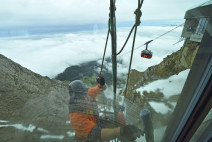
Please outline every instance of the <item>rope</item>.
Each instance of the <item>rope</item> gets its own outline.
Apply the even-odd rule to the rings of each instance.
[[[142,1],[141,3],[140,0],[138,0],[138,8],[136,9],[134,13],[136,16],[136,18],[135,23],[131,29],[131,30],[123,46],[119,52],[116,54],[118,55],[122,52],[128,41],[131,35],[131,34],[136,26],[139,26],[141,22],[140,19],[142,15],[142,13],[140,9],[143,2],[143,0]]]
[[[126,87],[125,91],[126,89],[125,93],[126,95],[128,86],[129,76],[131,68],[132,61],[134,48],[135,41],[137,29],[137,25],[135,28],[133,43],[131,52],[130,65],[129,63],[128,75],[127,80]]]
[[[143,1],[143,0],[140,2],[140,0],[138,0],[138,7],[134,13],[136,14],[135,27],[134,35],[132,47],[131,54],[130,62],[128,71],[128,75],[126,84],[126,88],[124,92],[124,97],[127,93],[128,86],[129,76],[131,68],[132,61],[134,48],[136,36],[137,30],[137,26],[141,25],[140,24],[141,10],[140,9],[142,5]]]
[[[131,34],[133,31],[135,27],[135,23],[133,27],[132,27],[130,32],[127,38],[127,39],[124,44],[122,48],[117,54],[118,56],[120,54],[126,45],[131,35]]]
[[[140,25],[141,21],[140,20],[142,13],[140,9],[136,9],[134,13],[136,16],[136,20],[135,25],[138,26]]]
[[[108,24],[108,31],[106,40],[105,47],[103,55],[101,67],[99,76],[101,77],[103,66],[104,61],[105,57],[106,50],[109,36],[110,30],[110,19],[109,17]]]

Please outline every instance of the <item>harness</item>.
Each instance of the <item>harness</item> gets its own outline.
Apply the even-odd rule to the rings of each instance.
[[[74,95],[70,98],[69,103],[69,113],[76,113],[74,112],[82,113],[94,116],[98,119],[99,119],[99,115],[98,108],[96,103],[92,97],[86,94],[87,95],[81,95],[77,94],[79,95]],[[74,141],[75,140],[77,142],[89,142],[88,138],[85,138],[79,137],[75,135]]]
[[[69,113],[79,112],[82,113],[95,116],[95,117],[99,117],[99,115],[98,108],[96,103],[92,97],[88,95],[81,95],[77,96],[72,96],[69,101]]]

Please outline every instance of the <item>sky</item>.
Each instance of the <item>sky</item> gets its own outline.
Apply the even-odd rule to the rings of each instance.
[[[0,9],[0,29],[11,28],[23,27],[38,26],[47,26],[54,25],[52,26],[71,25],[81,25],[99,23],[107,23],[108,19],[109,11],[109,0],[1,0]],[[187,10],[195,5],[198,5],[206,1],[204,0],[155,0],[144,0],[141,10],[142,10],[142,20],[165,20],[163,19],[170,20],[183,19],[186,10]],[[117,22],[128,21],[134,21],[135,17],[134,12],[137,7],[137,0],[117,0],[116,5],[116,16]]]

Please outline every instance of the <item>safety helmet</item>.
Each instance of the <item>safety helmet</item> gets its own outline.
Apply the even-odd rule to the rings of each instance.
[[[80,80],[74,80],[76,81],[72,81],[69,85],[69,94],[72,95],[73,93],[75,94],[84,95],[82,94],[87,94],[88,90],[88,87]]]

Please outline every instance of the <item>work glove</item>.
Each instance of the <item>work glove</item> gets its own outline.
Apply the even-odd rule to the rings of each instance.
[[[139,137],[142,135],[142,131],[140,129],[133,125],[126,125],[121,127],[120,128],[120,135],[124,141],[129,141],[127,142],[131,141],[134,141]]]
[[[98,84],[99,84],[103,86],[105,85],[105,79],[102,77],[98,77],[97,80]]]

